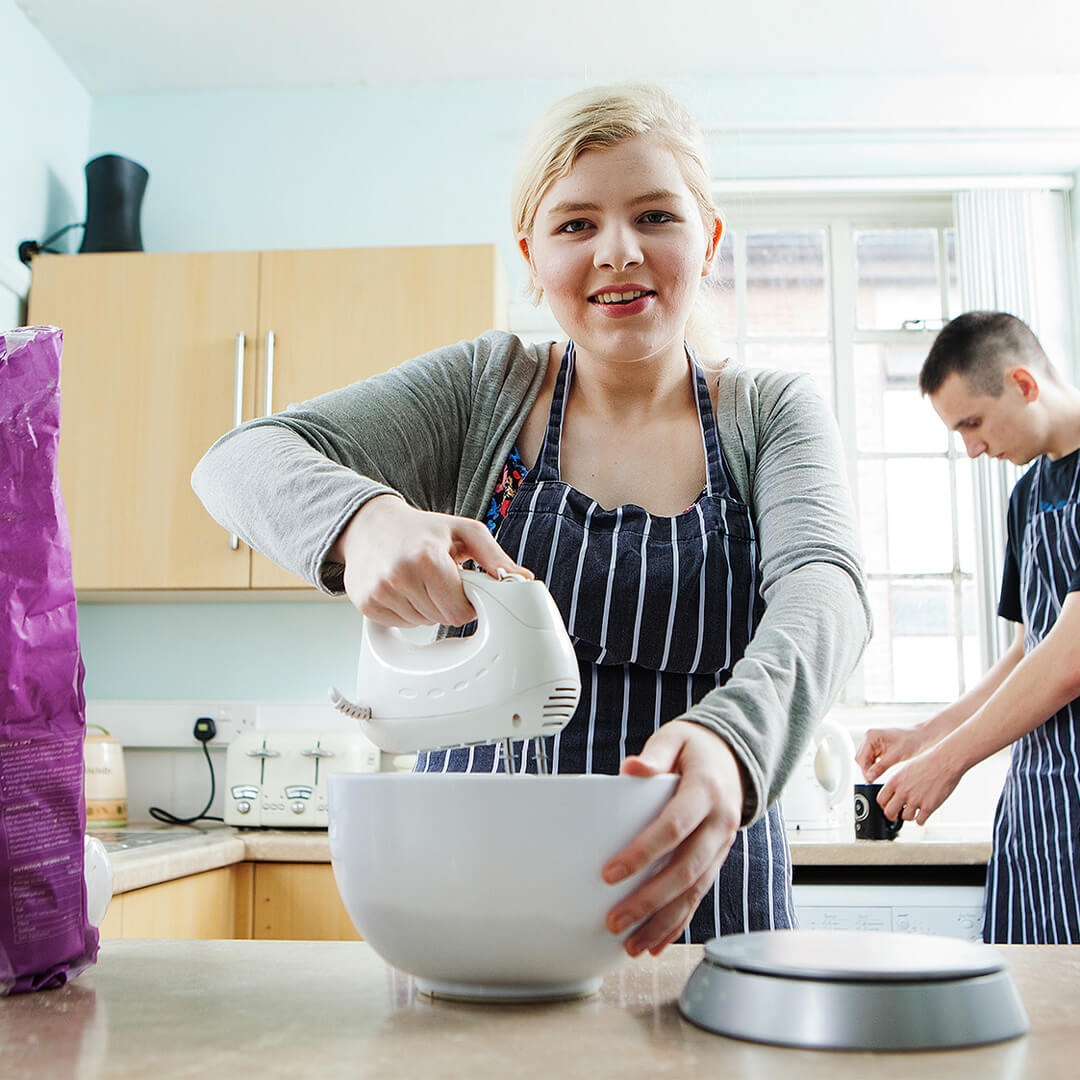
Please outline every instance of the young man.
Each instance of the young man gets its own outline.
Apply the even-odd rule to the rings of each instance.
[[[1021,943],[1080,943],[1080,596],[1080,392],[1056,374],[1033,332],[1018,318],[999,312],[969,312],[948,323],[936,339],[920,373],[920,388],[946,426],[959,433],[971,458],[984,454],[1018,464],[1034,463],[1013,489],[1008,516],[1008,539],[999,615],[1019,624],[1013,645],[973,689],[930,719],[911,729],[869,730],[856,757],[869,782],[901,761],[909,762],[887,778],[878,800],[888,816],[924,823],[952,791],[967,769],[1005,746],[1013,744],[1011,765],[995,815],[993,848],[987,876],[984,940]]]

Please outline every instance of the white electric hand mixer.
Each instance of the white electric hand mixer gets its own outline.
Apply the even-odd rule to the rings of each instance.
[[[511,740],[533,739],[538,772],[548,772],[543,738],[557,733],[570,721],[580,697],[581,683],[576,657],[560,613],[543,582],[503,573],[497,579],[476,571],[460,571],[465,594],[478,613],[476,632],[468,637],[448,637],[425,644],[415,643],[398,630],[364,619],[357,682],[357,703],[351,702],[333,688],[330,695],[336,707],[357,720],[365,734],[383,751],[397,754],[501,742],[507,772],[516,772]]]

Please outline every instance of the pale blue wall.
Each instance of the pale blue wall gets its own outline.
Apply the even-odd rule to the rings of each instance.
[[[92,699],[204,699],[326,702],[328,686],[335,685],[348,696],[354,692],[362,618],[346,601],[318,600],[311,602],[80,604],[79,629],[86,670],[85,692]]]
[[[112,151],[139,160],[152,173],[141,221],[148,250],[258,249],[467,242],[499,242],[514,289],[524,283],[508,226],[508,191],[519,140],[540,107],[574,87],[562,82],[537,80],[509,83],[96,98],[90,124],[90,155]],[[1080,98],[1080,81],[1074,78],[894,79],[813,77],[783,80],[723,78],[672,86],[706,127],[717,178],[955,174],[961,172],[1076,170],[1080,162],[1072,105]],[[359,620],[346,605],[314,604],[82,605],[81,628],[88,669],[86,692],[95,698],[214,697],[323,701],[328,680],[350,687]],[[0,0],[0,19],[11,4]]]
[[[0,171],[0,255],[15,257],[19,240],[42,237],[45,232],[82,219],[85,200],[84,167],[90,127],[91,97],[12,0],[0,0],[0,137],[3,147]],[[71,236],[78,244],[79,233],[76,229]]]
[[[0,251],[0,323],[4,329],[21,320],[21,303],[29,278],[17,258],[18,244],[25,239],[39,240],[67,224],[82,220],[85,201],[85,184],[82,173],[89,136],[91,97],[12,0],[0,0]],[[82,232],[74,230],[61,242],[78,244]]]
[[[518,259],[509,234],[509,194],[516,147],[526,124],[550,95],[550,85],[523,84],[511,89],[464,85],[367,89],[322,89],[105,98],[95,102],[90,141],[96,153],[118,152],[142,162],[152,173],[141,218],[146,249],[167,251],[288,249],[435,243],[503,243],[504,264]]]

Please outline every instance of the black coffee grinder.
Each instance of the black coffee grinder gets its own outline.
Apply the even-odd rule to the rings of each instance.
[[[81,226],[85,229],[79,253],[137,251],[143,251],[140,223],[141,205],[150,173],[137,162],[119,155],[104,154],[88,162],[84,169],[87,186],[86,222],[68,225],[41,242],[25,241],[19,245],[19,259],[28,266],[33,255],[43,252],[59,254],[50,244],[72,228]]]

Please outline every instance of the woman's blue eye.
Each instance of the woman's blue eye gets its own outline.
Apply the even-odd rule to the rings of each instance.
[[[672,214],[662,211],[649,211],[642,215],[641,220],[647,224],[661,224],[673,220]]]
[[[578,219],[568,222],[561,226],[559,231],[568,233],[579,232],[588,227],[588,222],[581,219]]]

